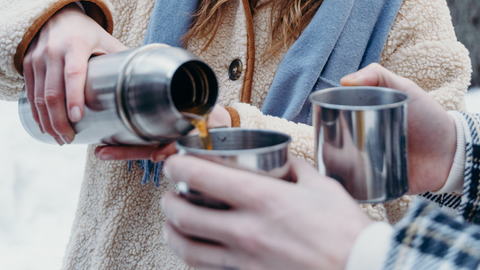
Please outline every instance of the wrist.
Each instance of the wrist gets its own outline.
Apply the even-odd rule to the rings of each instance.
[[[436,185],[432,190],[439,190],[446,184],[451,168],[454,163],[455,155],[457,151],[457,131],[455,121],[452,115],[447,114],[448,116],[448,122],[447,129],[444,134],[443,146],[439,147],[442,152],[438,156],[440,159],[439,166],[438,168],[443,172],[442,177],[438,177]]]
[[[43,12],[33,23],[29,28],[18,45],[14,57],[14,65],[19,75],[23,75],[23,61],[28,48],[32,41],[47,21],[56,14],[68,6],[67,9],[76,9],[80,12],[84,13],[77,4],[75,4],[73,0],[67,0],[63,1],[56,1],[52,6],[45,10]],[[85,11],[84,14],[91,18],[106,30],[110,35],[113,31],[113,17],[106,3],[101,0],[91,0],[87,1],[82,1],[82,5]]]
[[[444,184],[439,190],[435,190],[430,193],[436,194],[440,194],[454,192],[462,194],[464,179],[465,157],[465,136],[462,123],[461,116],[458,115],[461,113],[454,111],[449,111],[448,113],[454,120],[456,131],[456,148],[453,163],[450,169],[447,180]]]

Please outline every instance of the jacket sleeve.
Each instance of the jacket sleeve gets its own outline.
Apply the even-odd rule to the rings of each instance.
[[[480,141],[479,137],[480,133],[480,114],[462,113],[460,115],[465,137],[465,161],[463,187],[462,195],[454,193],[435,195],[428,193],[422,195],[427,198],[439,204],[446,212],[463,217],[463,219],[469,222],[480,224],[480,150]]]
[[[480,265],[480,226],[451,217],[441,210],[436,204],[423,200],[418,200],[413,203],[405,217],[395,226],[395,230],[388,254],[383,268],[387,270],[394,269],[421,269],[422,265],[426,269],[477,269]]]
[[[412,80],[425,90],[447,110],[454,110],[465,111],[464,95],[470,83],[472,69],[468,51],[456,38],[449,10],[445,0],[431,0],[427,1],[405,0],[394,23],[384,48],[380,64],[395,73]]]
[[[480,145],[480,141],[479,137],[480,133],[480,114],[462,113],[463,117],[462,121],[465,135],[465,172],[463,189],[463,193],[458,208],[459,214],[468,222],[480,224]]]
[[[18,99],[18,95],[24,84],[22,74],[23,74],[22,65],[25,53],[30,43],[40,29],[49,18],[59,10],[65,6],[76,0],[61,0],[57,1],[47,0],[0,0],[0,41],[0,100],[6,100],[13,101]],[[113,20],[109,6],[109,2],[100,0],[81,1],[86,13],[112,34],[113,29]]]
[[[314,136],[313,127],[305,124],[295,123],[282,118],[264,115],[259,109],[254,106],[244,103],[236,103],[231,107],[238,112],[239,121],[236,121],[244,128],[253,128],[274,130],[285,133],[291,136],[292,140],[290,144],[290,152],[294,155],[302,158],[313,164],[314,162]]]
[[[450,194],[436,195],[428,194],[427,198],[439,204],[435,204],[423,199],[419,199],[411,205],[406,215],[395,227],[393,233],[381,229],[379,225],[363,232],[357,240],[349,257],[350,269],[381,269],[373,267],[375,262],[383,261],[384,269],[419,269],[423,266],[429,269],[478,269],[480,265],[480,217],[480,195],[479,191],[480,177],[480,141],[479,136],[480,114],[456,113],[460,122],[457,128],[463,129],[465,161],[464,166],[464,182],[462,195]],[[387,255],[382,257],[383,252],[388,250]],[[371,256],[372,252],[377,256]]]

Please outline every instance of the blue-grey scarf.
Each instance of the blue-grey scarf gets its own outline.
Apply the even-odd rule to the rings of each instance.
[[[355,72],[371,63],[378,62],[389,32],[403,0],[325,0],[312,20],[286,54],[280,63],[262,109],[263,114],[281,117],[291,121],[312,124],[312,107],[307,97],[313,92],[329,87],[340,86],[340,80],[343,76]],[[150,20],[145,39],[144,44],[155,43],[163,43],[178,47],[184,47],[180,39],[189,29],[192,22],[192,15],[198,6],[198,0],[157,0]],[[143,161],[141,166],[146,169],[143,182],[147,182],[150,177],[150,170],[154,169],[154,182],[158,183],[158,175],[161,164],[152,165],[147,161]]]

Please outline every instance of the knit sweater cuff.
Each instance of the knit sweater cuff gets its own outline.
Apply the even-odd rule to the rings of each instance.
[[[376,222],[364,229],[356,240],[348,258],[345,270],[378,270],[383,269],[394,231],[392,226],[385,222]]]
[[[448,114],[454,119],[456,128],[457,136],[457,145],[453,163],[450,171],[447,180],[442,188],[436,191],[430,193],[437,194],[441,194],[454,192],[462,195],[464,180],[465,156],[465,138],[463,126],[461,122],[461,116],[459,112],[453,111],[449,111]]]

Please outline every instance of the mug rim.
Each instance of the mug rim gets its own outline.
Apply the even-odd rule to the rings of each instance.
[[[367,86],[344,86],[338,87],[326,88],[315,92],[309,95],[309,99],[312,104],[325,108],[340,110],[361,111],[374,110],[378,110],[396,108],[400,107],[410,101],[410,96],[404,92],[394,89],[385,87]],[[355,89],[363,90],[368,89],[380,92],[394,93],[403,96],[403,100],[396,102],[386,104],[376,105],[345,105],[335,104],[319,101],[315,99],[318,96],[326,94],[330,92],[344,91],[349,90],[353,90]]]
[[[230,128],[214,128],[209,130],[211,134],[224,131],[241,132],[245,131],[259,133],[274,134],[282,136],[286,138],[286,141],[281,143],[270,146],[263,147],[251,149],[222,150],[211,150],[196,148],[185,146],[178,142],[182,139],[188,137],[198,136],[198,132],[191,133],[181,137],[176,140],[174,144],[176,148],[179,152],[184,151],[189,154],[199,155],[216,156],[235,156],[254,153],[255,154],[260,154],[277,151],[288,147],[292,139],[289,135],[284,133],[266,129],[259,129],[237,128]]]

